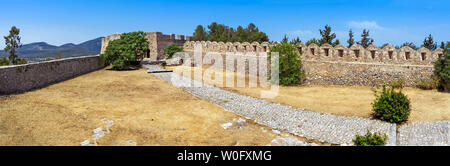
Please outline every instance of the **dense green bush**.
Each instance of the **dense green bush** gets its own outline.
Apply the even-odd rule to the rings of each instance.
[[[394,88],[386,88],[386,85],[383,85],[381,92],[374,91],[376,98],[375,102],[372,104],[374,113],[376,118],[393,123],[398,123],[402,122],[407,121],[410,114],[411,109],[410,102],[406,95],[405,95],[400,91],[395,91]]]
[[[423,89],[424,90],[428,90],[437,89],[439,86],[439,79],[438,79],[434,77],[430,78],[424,79],[420,79],[416,81],[418,83],[416,83],[417,88]]]
[[[272,64],[271,66],[271,70],[276,68],[279,72],[279,82],[282,86],[283,85],[302,84],[305,79],[305,74],[302,72],[301,67],[301,59],[296,46],[293,44],[288,42],[284,42],[279,45],[270,48],[269,60],[267,61],[271,62],[271,55],[274,51],[279,53],[279,63],[277,64]],[[273,80],[272,79],[269,75],[269,80]]]
[[[447,43],[444,47],[443,57],[438,59],[435,63],[434,66],[434,73],[437,77],[439,80],[440,86],[439,84],[439,89],[448,92],[450,92],[450,42],[447,42]]]
[[[399,79],[401,80],[392,81],[391,83],[391,87],[395,89],[403,89],[405,82],[403,79]]]
[[[27,64],[28,62],[25,58],[21,58],[17,61],[17,65]]]
[[[367,131],[367,134],[363,136],[357,135],[353,142],[355,146],[383,146],[386,144],[387,138],[388,138],[386,134],[382,135],[377,133],[373,134],[369,131]]]
[[[10,64],[9,60],[5,57],[4,57],[0,59],[0,66],[8,66]]]
[[[146,37],[144,32],[141,31],[137,32],[126,33],[121,35],[120,39],[114,40],[109,43],[105,51],[105,53],[100,55],[101,58],[105,59],[105,65],[112,65],[112,70],[120,70],[129,69],[129,66],[135,64],[143,59],[145,53],[148,48],[149,43]]]
[[[168,46],[163,49],[163,53],[166,57],[168,59],[172,58],[173,55],[178,52],[182,52],[183,51],[183,47],[182,46],[178,46],[178,45],[174,43]]]

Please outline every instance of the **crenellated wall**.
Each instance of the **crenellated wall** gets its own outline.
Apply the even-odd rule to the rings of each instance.
[[[374,45],[370,45],[368,48],[364,48],[360,45],[356,44],[349,48],[342,45],[338,45],[334,47],[328,44],[325,44],[319,47],[315,44],[311,44],[307,46],[300,42],[298,52],[302,54],[302,60],[311,60],[325,62],[323,61],[342,62],[358,62],[375,63],[390,64],[413,65],[430,65],[438,59],[438,57],[442,56],[442,49],[439,48],[433,51],[431,51],[426,48],[422,48],[415,50],[407,46],[403,47],[399,50],[390,45],[380,48]],[[241,43],[237,42],[233,43],[229,42],[226,43],[222,42],[198,41],[188,41],[184,43],[184,49],[187,51],[193,51],[195,44],[199,44],[202,46],[203,52],[216,52],[220,53],[231,52],[253,52],[257,53],[262,52],[270,52],[270,47],[275,45],[278,43],[270,44],[266,42],[260,44],[259,42],[247,43],[248,42]]]
[[[384,82],[388,82],[401,79],[405,80],[407,86],[414,86],[417,80],[431,77],[433,73],[433,63],[443,54],[442,49],[439,48],[433,51],[423,48],[416,50],[406,46],[398,49],[390,45],[380,48],[374,45],[364,48],[357,44],[349,48],[342,45],[338,45],[334,47],[326,43],[320,47],[315,44],[306,45],[301,42],[298,46],[298,51],[302,56],[302,68],[305,72],[307,77],[307,83],[313,84],[352,85],[360,85],[373,86]],[[225,52],[255,53],[254,55],[258,56],[260,52],[270,52],[270,47],[279,43],[259,43],[255,42],[251,43],[246,42],[242,43],[199,41],[188,41],[184,43],[184,50],[191,55],[194,50],[194,45],[199,44],[202,48],[203,56],[210,52],[220,53],[224,59],[224,65],[226,58]],[[247,64],[245,73],[249,73],[248,69],[255,66],[248,65],[250,59],[255,57],[243,55],[241,59]],[[234,60],[239,59],[239,55],[232,55],[237,57],[227,58]]]

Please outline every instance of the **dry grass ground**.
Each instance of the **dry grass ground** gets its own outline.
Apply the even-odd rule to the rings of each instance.
[[[308,86],[296,86],[280,87],[278,96],[273,99],[263,99],[275,103],[279,103],[292,106],[297,108],[301,108],[323,113],[330,113],[335,115],[348,116],[355,116],[368,118],[372,118],[371,103],[374,101],[375,97],[370,87],[342,86],[325,86],[312,85]],[[450,94],[438,92],[434,90],[423,90],[412,88],[406,88],[402,91],[411,99],[412,110],[409,121],[435,121],[450,120]],[[233,73],[228,78],[234,77],[235,85],[237,76],[245,77],[247,88],[226,87],[224,83],[217,86],[241,94],[254,97],[259,98],[262,90],[269,90],[265,88],[258,87],[254,88],[248,88],[249,75],[245,75],[238,73]],[[189,73],[190,67],[181,66],[178,71],[173,67],[168,67],[180,73],[182,72]],[[210,69],[213,71],[222,72],[207,66],[203,66],[203,71]],[[224,72],[222,80],[226,80],[227,76]],[[212,84],[214,81],[205,80],[203,81]],[[214,73],[212,73],[212,79],[214,79]]]
[[[209,102],[199,99],[180,89],[176,88],[149,74],[142,69],[133,71],[117,71],[101,70],[41,89],[23,94],[0,97],[0,145],[79,145],[82,141],[92,138],[93,129],[103,126],[101,119],[106,118],[114,121],[114,125],[111,129],[111,133],[99,140],[99,145],[131,145],[126,141],[133,140],[139,145],[236,145],[238,141],[240,145],[265,145],[278,136],[270,132],[263,132],[262,128],[268,131],[271,129],[249,122],[242,128],[235,127],[225,130],[220,125],[228,122],[232,122],[237,116]]]

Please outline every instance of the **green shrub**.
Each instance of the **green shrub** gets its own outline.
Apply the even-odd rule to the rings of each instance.
[[[178,52],[182,52],[183,51],[183,47],[182,46],[178,46],[178,45],[174,43],[170,45],[163,49],[163,53],[166,57],[168,59],[172,58],[173,55]]]
[[[353,142],[355,146],[383,146],[386,144],[387,138],[388,138],[386,134],[382,135],[377,133],[373,134],[369,131],[367,131],[367,134],[363,136],[357,135]]]
[[[386,88],[386,85],[383,85],[381,92],[374,90],[376,98],[375,102],[372,104],[374,113],[376,118],[393,123],[398,123],[402,122],[407,121],[410,114],[411,109],[410,102],[406,95],[405,95],[400,91],[396,92],[393,88]]]
[[[439,86],[439,79],[438,79],[434,77],[430,78],[424,79],[420,79],[416,81],[417,83],[416,87],[424,90],[428,90],[437,89]]]
[[[104,53],[99,56],[105,60],[105,65],[112,65],[112,70],[122,70],[127,69],[134,64],[138,64],[144,57],[145,52],[148,48],[149,43],[146,37],[144,32],[141,31],[137,32],[126,33],[121,35],[120,39],[114,40],[109,43]]]
[[[57,59],[63,59],[62,53],[60,52],[58,52],[56,57],[54,58]]]
[[[167,62],[165,61],[161,63],[161,65],[164,69],[167,65]]]
[[[28,62],[25,58],[21,58],[17,61],[17,65],[27,64]]]
[[[401,80],[392,81],[391,83],[391,87],[395,89],[403,89],[405,82],[403,79],[399,79]]]
[[[0,59],[0,66],[8,66],[10,64],[9,60],[5,57],[4,57]]]
[[[439,89],[448,92],[450,92],[450,42],[447,42],[447,43],[444,47],[443,57],[438,59],[434,64],[434,73],[437,77],[439,80],[440,86],[439,84]]]
[[[46,58],[45,61],[51,61],[55,59],[50,58]]]
[[[302,72],[301,67],[301,59],[298,53],[297,48],[295,45],[289,42],[284,42],[279,45],[270,48],[270,52],[269,54],[268,61],[271,62],[271,55],[274,51],[279,53],[279,63],[277,64],[272,64],[270,70],[275,69],[279,71],[279,82],[282,86],[283,85],[302,84],[305,79],[305,74]],[[269,73],[269,77],[268,79],[273,81],[271,77],[270,76],[270,71]]]

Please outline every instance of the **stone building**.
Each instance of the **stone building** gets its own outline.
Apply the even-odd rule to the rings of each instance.
[[[154,61],[155,60],[160,60],[165,58],[163,54],[163,49],[168,46],[174,43],[175,43],[180,46],[183,46],[186,41],[185,36],[183,35],[177,35],[173,34],[169,35],[166,35],[160,32],[145,32],[147,38],[149,42],[149,50],[147,50],[146,54],[143,59]],[[109,42],[120,38],[121,34],[114,34],[103,38],[102,41],[101,54],[104,53]]]

